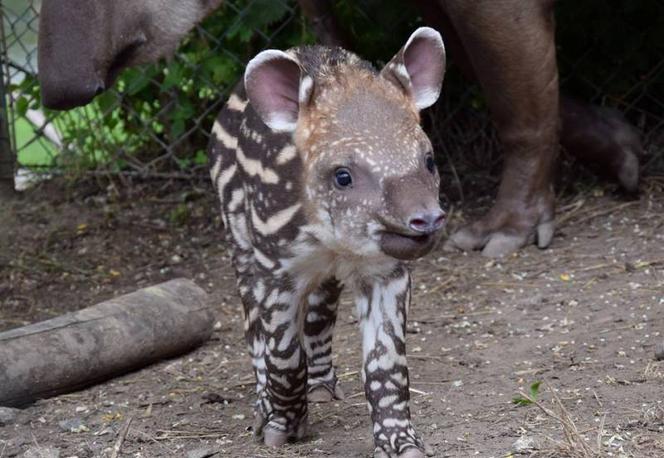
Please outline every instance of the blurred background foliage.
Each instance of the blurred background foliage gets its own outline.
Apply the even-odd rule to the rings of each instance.
[[[97,97],[91,105],[64,113],[43,111],[56,127],[61,145],[55,145],[43,137],[43,126],[21,127],[29,110],[41,110],[35,69],[14,73],[10,84],[15,143],[20,165],[61,170],[74,177],[91,172],[108,175],[167,176],[196,176],[205,169],[207,158],[205,151],[211,124],[229,92],[240,79],[246,62],[264,47],[285,48],[315,41],[315,36],[295,1],[245,0],[228,0],[186,38],[173,58],[158,64],[127,70],[121,76],[115,89]],[[662,132],[664,128],[664,5],[662,0],[591,0],[576,2],[567,0],[556,3],[559,62],[563,90],[585,100],[618,108],[644,132],[651,166],[662,166]],[[410,2],[394,0],[339,0],[334,3],[335,15],[359,54],[378,64],[389,59],[415,27],[423,24],[419,12]],[[482,130],[484,138],[492,138],[481,92],[455,68],[453,60],[447,74],[443,98],[428,124],[440,131],[434,137],[444,144],[446,135],[467,135],[467,130]],[[450,154],[463,154],[473,140],[463,139],[454,143],[458,147],[439,145]],[[8,43],[19,43],[21,37],[10,37],[18,29],[5,26]],[[12,11],[5,8],[3,21],[11,21]],[[458,124],[458,119],[478,121]],[[36,29],[36,23],[30,22],[28,28]]]

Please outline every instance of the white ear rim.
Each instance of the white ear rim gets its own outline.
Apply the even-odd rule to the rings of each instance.
[[[269,49],[261,52],[249,61],[246,67],[244,75],[244,81],[245,89],[248,85],[249,75],[259,67],[272,60],[283,59],[289,60],[299,66],[299,62],[294,57],[283,51],[274,49]],[[269,128],[274,131],[279,133],[295,131],[297,124],[297,119],[294,121],[281,115],[273,115],[264,120],[264,121]],[[302,96],[300,87],[300,89],[300,99]]]
[[[303,105],[307,103],[311,97],[313,89],[314,82],[312,77],[308,75],[305,75],[301,77],[298,96],[300,105]]]
[[[445,48],[443,40],[441,34],[436,30],[430,27],[420,27],[413,32],[405,44],[404,49],[407,49],[416,38],[426,38],[431,39],[436,42],[439,48],[445,53]]]
[[[443,73],[445,70],[445,61],[446,51],[441,34],[436,30],[430,27],[420,27],[411,34],[404,47],[404,54],[415,39],[421,38],[425,38],[433,41],[440,50],[443,57]],[[437,88],[431,89],[419,92],[415,98],[415,104],[419,111],[432,106],[437,101],[442,90],[442,84]]]
[[[279,133],[287,133],[294,132],[297,127],[297,121],[292,121],[292,119],[288,118],[278,115],[273,115],[264,120],[264,123],[273,131]]]

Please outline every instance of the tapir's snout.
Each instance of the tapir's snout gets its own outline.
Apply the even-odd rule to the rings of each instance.
[[[38,51],[39,77],[43,105],[55,109],[67,109],[88,103],[99,93],[105,89],[105,83],[96,66],[99,60],[97,55],[99,51],[94,31],[97,26],[98,15],[95,9],[95,3],[87,0],[70,0],[66,2],[48,1],[43,2],[40,13],[39,44]]]
[[[409,226],[413,231],[427,235],[435,233],[443,227],[445,220],[445,213],[440,207],[435,209],[426,211],[417,211],[410,217]]]
[[[181,38],[198,22],[220,4],[220,0],[42,0],[40,15],[38,57],[40,86],[44,106],[55,109],[67,109],[87,104],[97,95],[112,86],[122,69],[139,64],[152,62],[173,52]]]
[[[91,74],[87,77],[80,72],[75,78],[58,79],[45,76],[40,76],[40,84],[42,96],[42,102],[45,107],[58,110],[65,110],[84,105],[90,102],[97,95],[101,94],[105,89],[105,85],[103,81],[95,75]]]
[[[419,258],[427,254],[434,247],[445,222],[445,213],[440,206],[438,198],[438,183],[431,177],[417,173],[410,176],[395,178],[391,179],[386,186],[386,201],[388,206],[386,216],[380,219],[385,229],[381,234],[380,243],[381,250],[386,254],[395,258],[406,260]]]

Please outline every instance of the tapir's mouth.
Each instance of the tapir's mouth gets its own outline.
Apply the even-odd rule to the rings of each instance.
[[[436,233],[415,235],[389,231],[385,231],[381,233],[380,242],[380,247],[383,252],[389,256],[403,260],[409,260],[418,258],[427,254],[434,246],[436,239]]]

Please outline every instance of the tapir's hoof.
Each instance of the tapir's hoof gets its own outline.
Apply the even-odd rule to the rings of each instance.
[[[263,436],[263,441],[266,446],[277,448],[282,446],[289,442],[300,440],[307,434],[307,422],[305,417],[297,426],[294,431],[285,431],[276,428],[269,423],[264,427],[262,432]]]
[[[267,425],[263,430],[263,440],[265,445],[271,447],[280,447],[284,445],[288,442],[290,438],[288,433],[283,431],[279,431]]]
[[[555,223],[552,219],[538,224],[532,232],[524,233],[507,233],[499,231],[482,230],[472,226],[464,227],[452,235],[443,245],[443,249],[447,251],[469,251],[481,249],[482,255],[493,258],[499,258],[508,255],[533,242],[536,241],[539,248],[547,248],[551,243],[555,230]]]
[[[496,258],[504,256],[516,251],[526,245],[529,237],[527,235],[513,234],[515,235],[498,232],[485,234],[479,234],[470,228],[463,228],[451,236],[446,242],[443,247],[445,251],[469,251],[482,249],[482,255],[489,257]]]
[[[433,453],[430,454],[429,452],[426,453],[415,447],[409,447],[399,454],[390,456],[386,452],[381,449],[376,449],[374,453],[374,458],[424,458],[427,456],[433,456]]]
[[[323,403],[330,402],[334,400],[344,400],[345,395],[338,382],[337,382],[332,390],[327,384],[321,384],[313,386],[309,391],[307,395],[307,401],[315,403]]]
[[[626,150],[621,164],[619,170],[617,177],[620,185],[629,193],[634,194],[638,192],[639,180],[639,160],[637,155],[631,150]]]

